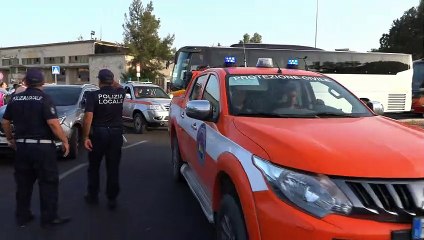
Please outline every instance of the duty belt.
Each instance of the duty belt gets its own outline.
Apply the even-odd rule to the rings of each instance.
[[[39,139],[16,139],[16,142],[19,143],[34,143],[47,144],[51,144],[55,142],[53,140]]]

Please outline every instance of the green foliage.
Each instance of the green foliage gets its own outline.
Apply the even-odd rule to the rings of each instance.
[[[253,37],[249,37],[251,36],[247,33],[246,32],[243,36],[243,39],[239,41],[240,44],[245,43],[262,43],[262,36],[258,33],[254,33]]]
[[[413,55],[413,59],[417,59],[424,58],[424,0],[421,0],[418,7],[414,7],[405,12],[402,17],[393,21],[391,28],[388,33],[384,33],[380,39],[380,48],[377,50],[383,52],[402,53],[408,53]]]
[[[175,49],[171,49],[175,36],[173,35],[169,35],[162,39],[158,36],[158,30],[160,27],[160,20],[153,13],[154,10],[152,0],[144,7],[141,0],[133,0],[129,8],[128,14],[125,14],[125,23],[122,25],[124,29],[124,45],[129,48],[130,56],[131,54],[134,58],[131,63],[131,67],[127,77],[131,77],[132,79],[136,79],[136,65],[140,63],[141,69],[141,79],[147,78],[152,80],[165,77],[159,72],[164,69],[164,62],[173,60]]]

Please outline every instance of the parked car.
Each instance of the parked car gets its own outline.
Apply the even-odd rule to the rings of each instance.
[[[86,93],[97,90],[97,86],[90,84],[86,84],[82,85],[44,85],[43,90],[46,94],[50,95],[57,109],[57,114],[62,127],[69,141],[70,147],[70,151],[67,157],[69,159],[73,159],[77,157],[79,148],[79,143],[81,143],[81,139],[82,123],[83,119],[86,99]],[[3,147],[3,151],[10,151],[5,138],[4,133],[0,130],[0,152]],[[0,109],[0,119],[3,117],[5,106]],[[57,141],[56,145],[59,147],[61,143]]]
[[[156,85],[148,83],[132,82],[123,84],[123,86],[126,91],[126,98],[123,105],[123,119],[125,123],[131,123],[136,133],[143,133],[153,127],[167,126],[169,115],[169,108],[171,99],[162,88]]]

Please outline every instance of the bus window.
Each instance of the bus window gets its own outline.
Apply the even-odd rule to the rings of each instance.
[[[414,62],[413,67],[413,82],[412,91],[415,93],[420,92],[420,89],[424,88],[424,60],[420,60],[422,61],[418,61]]]
[[[182,89],[184,86],[184,80],[183,82],[184,73],[188,70],[189,66],[189,53],[187,52],[177,52],[178,56],[176,64],[174,66],[173,72],[172,74],[171,89],[174,90]]]

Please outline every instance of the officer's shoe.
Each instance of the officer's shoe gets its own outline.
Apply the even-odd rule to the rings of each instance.
[[[71,218],[69,217],[58,217],[54,219],[46,222],[42,222],[41,225],[41,227],[45,228],[51,226],[55,226],[62,225],[66,223],[70,222]]]
[[[18,226],[23,228],[24,227],[25,227],[36,218],[35,217],[33,214],[29,215],[27,218],[23,219],[17,219],[17,224]]]
[[[109,199],[108,202],[108,207],[111,211],[112,210],[116,209],[117,205],[117,203],[116,199]]]
[[[98,197],[94,197],[90,195],[88,195],[88,194],[84,196],[84,198],[87,204],[92,205],[98,205],[99,201]]]

